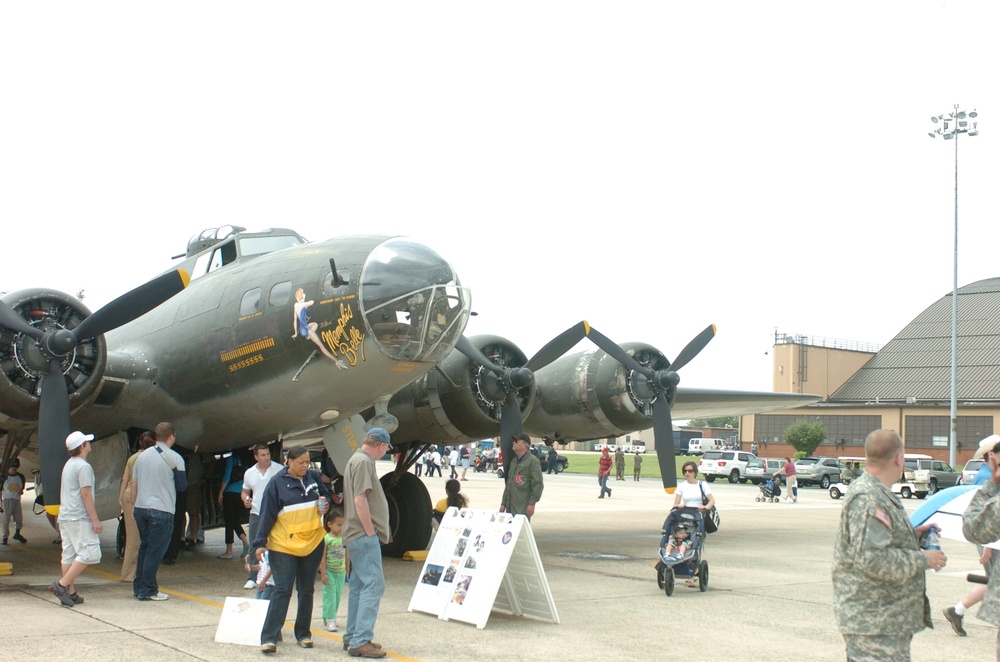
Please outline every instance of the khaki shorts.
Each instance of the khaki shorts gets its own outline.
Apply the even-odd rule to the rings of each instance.
[[[200,480],[195,483],[189,485],[185,493],[186,497],[185,509],[187,513],[193,513],[200,514],[203,502],[203,481]]]
[[[62,557],[61,561],[63,565],[70,565],[76,561],[89,565],[98,564],[101,560],[101,550],[99,537],[89,520],[73,520],[69,521],[59,521],[62,544]]]

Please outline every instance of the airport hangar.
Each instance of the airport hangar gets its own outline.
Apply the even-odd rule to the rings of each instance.
[[[773,355],[773,391],[820,394],[823,401],[792,410],[740,417],[740,444],[745,450],[755,441],[762,456],[786,456],[795,450],[784,442],[784,429],[802,419],[823,422],[828,437],[814,454],[826,456],[863,456],[865,435],[878,428],[899,430],[909,452],[924,453],[946,462],[949,458],[951,371],[952,299],[951,292],[925,309],[882,348],[849,342],[776,333]],[[971,458],[980,440],[1000,429],[1000,296],[1000,277],[967,284],[958,291],[957,398],[957,470]]]

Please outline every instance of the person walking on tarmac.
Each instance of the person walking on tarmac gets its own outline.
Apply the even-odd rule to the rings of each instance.
[[[612,490],[607,487],[607,483],[612,463],[612,460],[606,447],[602,451],[599,461],[598,479],[601,490],[599,497],[601,499],[605,498],[605,492],[610,499]]]
[[[530,451],[530,437],[526,434],[512,435],[514,457],[508,470],[500,511],[509,513],[525,515],[530,519],[534,512],[536,503],[540,500],[543,489],[543,479],[539,461]]]
[[[614,458],[616,470],[616,480],[624,481],[625,465],[625,458],[624,451],[621,446],[618,446],[615,452],[615,458]]]

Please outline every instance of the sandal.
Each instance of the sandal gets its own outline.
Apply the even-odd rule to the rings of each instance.
[[[229,555],[221,554],[215,557],[216,559],[223,560],[231,560],[234,558],[233,554],[227,554]]]

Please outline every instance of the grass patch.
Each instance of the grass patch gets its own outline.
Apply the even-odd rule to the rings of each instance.
[[[569,462],[566,473],[571,473],[597,476],[601,454],[597,452],[575,452],[565,454]],[[655,453],[647,453],[642,456],[641,477],[660,478],[661,474],[658,459]],[[680,470],[684,463],[688,461],[698,462],[698,458],[694,456],[683,455],[675,457],[675,475],[683,481],[683,475]],[[625,476],[632,479],[634,471],[634,455],[626,455],[625,470]],[[615,477],[616,471],[612,464],[611,475]]]

